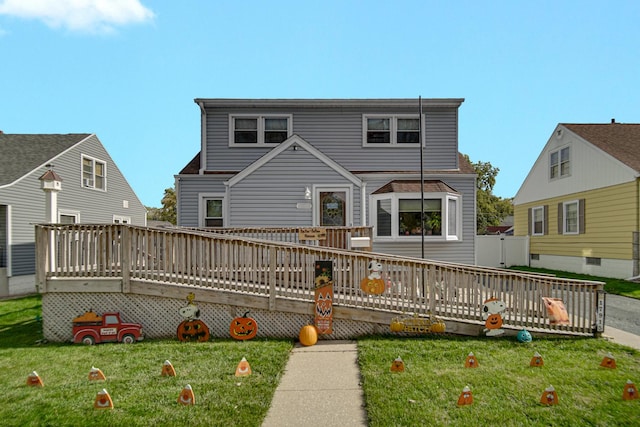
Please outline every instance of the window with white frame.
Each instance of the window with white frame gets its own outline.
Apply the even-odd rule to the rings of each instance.
[[[456,194],[442,193],[424,193],[425,201],[421,202],[420,193],[385,193],[372,195],[372,205],[376,211],[372,213],[372,223],[374,227],[374,234],[376,238],[399,240],[421,237],[423,232],[426,238],[434,240],[460,240],[461,221],[459,205],[462,196]]]
[[[578,202],[576,201],[562,203],[564,211],[563,213],[564,221],[564,234],[578,234],[579,231],[578,226]]]
[[[82,156],[82,187],[102,190],[106,190],[106,162],[87,156]]]
[[[223,210],[223,198],[204,198],[204,210],[203,225],[206,227],[221,227],[224,225]]]
[[[544,235],[545,225],[545,210],[543,205],[539,207],[535,207],[531,209],[531,222],[532,226],[531,231],[531,235]]]
[[[420,121],[418,116],[377,115],[363,115],[363,144],[380,146],[383,145],[393,145],[416,144],[420,143]]]
[[[113,215],[113,223],[116,224],[131,224],[131,218],[127,216],[115,215]]]
[[[569,176],[571,171],[570,162],[570,147],[566,147],[550,152],[550,168],[549,173],[550,179],[555,179]]]
[[[292,133],[292,115],[229,115],[229,130],[230,128],[229,143],[232,146],[276,145],[286,140]]]

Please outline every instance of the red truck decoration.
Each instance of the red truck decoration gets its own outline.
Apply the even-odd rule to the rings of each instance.
[[[73,319],[73,342],[89,345],[105,342],[120,342],[128,344],[143,340],[144,336],[141,324],[129,323],[122,323],[119,312],[112,312],[104,313],[101,317],[91,310],[84,313],[84,314]]]

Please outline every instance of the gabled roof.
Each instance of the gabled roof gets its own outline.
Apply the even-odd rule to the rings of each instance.
[[[0,133],[0,186],[8,185],[45,164],[58,155],[92,135],[90,134],[8,134]]]
[[[416,193],[421,191],[421,182],[418,180],[395,180],[386,184],[372,193],[372,194],[395,193]],[[459,194],[456,190],[439,180],[424,180],[423,191],[431,193],[445,192]]]
[[[560,124],[563,126],[636,171],[640,173],[640,124],[633,124],[611,123],[609,124]]]

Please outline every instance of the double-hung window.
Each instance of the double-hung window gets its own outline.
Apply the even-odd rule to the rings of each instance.
[[[101,190],[106,190],[106,163],[97,159],[82,155],[82,186],[86,188],[91,188]]]
[[[379,146],[392,145],[418,144],[420,141],[420,121],[418,116],[380,115],[363,115],[363,145]]]
[[[567,235],[576,234],[581,234],[585,233],[584,210],[584,199],[563,202],[558,204],[558,234],[563,234]]]
[[[550,164],[549,175],[550,179],[555,179],[564,177],[569,176],[571,172],[570,161],[570,147],[566,147],[550,152]]]
[[[276,145],[286,140],[292,133],[292,115],[231,115],[229,118],[229,128],[230,130],[229,141],[230,146],[245,146],[254,147],[258,145],[264,145],[271,146]]]
[[[199,226],[204,227],[222,227],[226,225],[225,216],[225,198],[223,193],[201,193],[199,196]]]
[[[546,218],[545,211],[545,206],[538,206],[540,207],[535,207],[531,209],[531,216],[530,220],[531,228],[531,235],[535,236],[544,235],[545,233],[545,226],[546,226],[545,222]]]

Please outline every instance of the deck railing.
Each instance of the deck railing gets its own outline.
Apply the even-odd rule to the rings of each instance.
[[[314,300],[315,263],[320,260],[329,260],[333,262],[334,305],[421,315],[432,314],[445,318],[481,322],[484,302],[492,297],[502,300],[507,308],[502,314],[505,327],[555,330],[579,334],[596,334],[604,330],[604,296],[603,283],[559,278],[552,276],[402,257],[370,252],[354,251],[214,233],[209,230],[157,229],[124,225],[37,225],[36,229],[37,263],[37,280],[42,292],[47,292],[48,281],[65,278],[122,278],[122,292],[128,293],[131,280],[220,290],[267,297],[271,309],[277,299]],[[383,264],[382,276],[387,288],[381,295],[371,295],[362,291],[359,283],[369,275],[368,267],[370,260]],[[569,316],[570,325],[551,325],[542,297],[558,298],[563,301]]]

